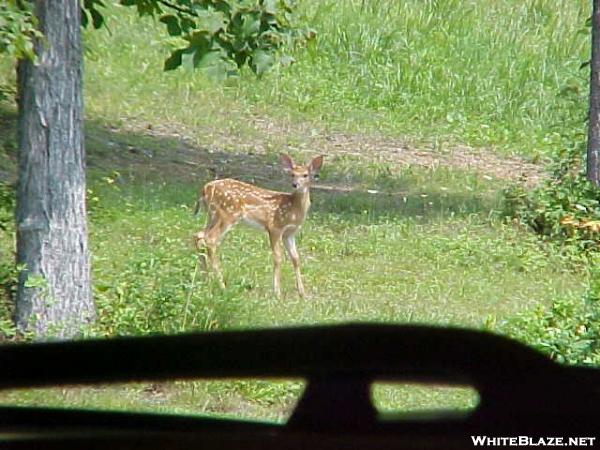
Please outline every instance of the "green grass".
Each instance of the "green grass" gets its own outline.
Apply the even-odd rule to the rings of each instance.
[[[298,55],[298,64],[289,71],[283,71],[267,96],[258,91],[265,104],[282,102],[291,109],[299,109],[326,122],[340,123],[361,131],[365,126],[383,132],[415,135],[422,138],[460,141],[479,146],[503,146],[527,155],[552,148],[555,132],[561,132],[583,116],[588,73],[578,67],[589,58],[589,35],[582,31],[589,13],[589,1],[524,1],[505,0],[490,2],[452,0],[448,1],[342,1],[304,2],[308,22],[320,33],[317,44],[306,53]]]
[[[224,292],[201,277],[193,278],[196,262],[189,236],[205,222],[193,219],[190,212],[197,184],[168,184],[156,183],[99,185],[96,191],[100,201],[92,212],[91,239],[95,257],[95,274],[98,302],[109,305],[110,334],[185,331],[175,317],[188,314],[188,327],[204,329],[240,328],[358,320],[435,323],[480,327],[489,315],[502,319],[560,294],[577,293],[582,287],[582,278],[574,276],[560,255],[540,247],[535,238],[493,218],[497,200],[490,186],[471,187],[479,182],[474,178],[443,170],[426,173],[413,170],[388,176],[385,182],[368,181],[378,177],[376,170],[363,166],[362,183],[376,187],[406,188],[402,194],[336,193],[314,191],[312,215],[299,237],[298,244],[305,262],[304,268],[310,299],[306,302],[296,296],[290,264],[283,269],[284,297],[276,300],[271,293],[272,261],[265,234],[239,226],[227,236],[221,248],[221,257],[228,287]],[[329,169],[323,173],[323,182],[340,176],[344,170]],[[149,303],[136,305],[136,301],[147,298]],[[473,192],[470,197],[463,192],[470,187]]]
[[[86,32],[86,43],[88,50],[86,81],[88,113],[114,123],[171,124],[188,127],[200,142],[210,142],[217,136],[230,134],[245,140],[265,137],[255,122],[257,115],[283,123],[307,122],[316,129],[385,133],[419,142],[458,142],[531,156],[542,155],[571,140],[574,133],[581,131],[586,111],[588,72],[578,67],[589,58],[589,31],[584,22],[591,14],[588,0],[538,0],[534,1],[502,0],[490,3],[466,0],[432,1],[307,1],[301,2],[301,19],[318,32],[318,39],[308,49],[295,52],[297,62],[290,68],[275,71],[258,81],[248,73],[223,85],[215,85],[200,75],[182,70],[166,74],[161,72],[163,60],[175,43],[164,39],[160,25],[148,20],[141,21],[125,8],[111,8],[108,21],[111,32]],[[275,146],[290,138],[276,135],[265,138]]]
[[[248,381],[204,381],[143,384],[129,384],[18,390],[2,394],[2,403],[7,404],[15,403],[21,406],[40,406],[56,407],[75,406],[85,409],[103,409],[117,411],[121,410],[168,414],[179,414],[267,421],[275,423],[283,423],[288,419],[304,387],[304,383],[299,380],[290,381],[272,380],[252,380]],[[372,389],[373,403],[377,410],[385,414],[404,413],[415,413],[444,409],[470,410],[478,404],[478,395],[474,389],[442,386],[402,385],[375,383]]]
[[[139,383],[93,386],[16,390],[2,394],[2,404],[17,404],[21,406],[40,406],[57,407],[74,406],[85,409],[95,409],[135,411],[151,413],[199,415],[227,418],[241,418],[266,421],[281,422],[286,420],[302,389],[303,384],[299,381],[260,380],[223,382],[216,381],[170,382],[147,384]]]
[[[323,171],[322,183],[346,183],[358,191],[344,193],[314,190],[312,213],[298,239],[309,296],[305,301],[296,295],[289,263],[283,268],[284,297],[277,299],[271,293],[272,262],[266,236],[241,226],[230,232],[220,250],[228,288],[222,290],[196,270],[196,260],[190,237],[203,223],[190,215],[197,183],[168,183],[144,173],[127,177],[92,172],[91,240],[98,322],[88,333],[93,336],[132,335],[360,321],[395,323],[421,323],[485,328],[557,297],[581,295],[586,279],[585,273],[572,270],[559,253],[540,247],[534,237],[497,220],[493,209],[498,207],[497,184],[458,171],[405,169],[396,172],[382,164],[364,164],[351,175],[347,170],[358,162],[345,157],[331,160],[329,168]],[[148,385],[115,388],[51,390],[7,393],[2,396],[3,403],[38,404],[201,414],[223,414],[284,421],[302,389],[298,382],[283,387],[263,382],[235,382],[212,384],[172,384],[158,397]],[[472,390],[429,387],[381,387],[375,390],[376,405],[384,411],[435,409],[441,405],[457,408],[472,408],[478,401]],[[377,195],[361,190],[368,187],[380,190]]]
[[[433,324],[486,328],[558,297],[577,298],[588,282],[585,268],[574,267],[558,250],[540,245],[534,236],[499,219],[501,181],[488,180],[480,174],[443,166],[428,168],[383,162],[376,153],[379,136],[415,143],[435,143],[434,150],[463,143],[531,157],[553,151],[583,127],[587,76],[578,66],[589,57],[589,37],[583,23],[590,14],[587,0],[416,1],[306,1],[301,4],[301,16],[320,36],[313,47],[295,53],[297,64],[257,80],[246,73],[219,86],[196,72],[162,73],[162,63],[174,43],[164,39],[159,24],[137,18],[126,8],[112,7],[107,11],[109,31],[86,31],[85,99],[89,177],[90,241],[93,254],[94,295],[100,320],[86,332],[91,336],[131,335],[359,321]],[[210,177],[210,170],[283,190],[275,154],[283,149],[301,158],[323,151],[320,145],[341,132],[372,142],[370,153],[360,154],[361,148],[343,148],[355,156],[327,155],[320,183],[329,189],[314,189],[312,212],[298,240],[309,299],[297,298],[290,264],[283,269],[283,298],[275,299],[271,292],[272,261],[265,236],[241,227],[231,231],[220,250],[227,286],[223,291],[197,272],[191,235],[204,224],[190,215],[198,187]],[[146,385],[2,393],[0,403],[33,404],[234,415],[282,421],[302,389],[298,381],[283,385],[266,382],[176,383],[155,387]],[[375,401],[382,410],[428,409],[439,405],[468,409],[478,402],[472,390],[385,386],[375,389]],[[0,111],[0,179],[14,179],[14,112]],[[0,83],[14,78],[10,62],[0,60]],[[2,255],[12,252],[12,235],[0,235]]]

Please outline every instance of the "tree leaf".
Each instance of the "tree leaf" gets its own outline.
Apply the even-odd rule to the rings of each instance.
[[[93,27],[96,29],[98,29],[102,27],[104,23],[104,17],[96,7],[105,7],[104,1],[100,0],[84,0],[81,10],[81,24],[85,29],[89,23],[89,16],[91,15]]]
[[[275,0],[264,0],[263,5],[263,11],[268,14],[276,15],[277,13],[277,1]]]
[[[188,48],[182,54],[182,62],[181,67],[187,71],[193,71],[194,69],[194,55],[195,53]]]
[[[202,65],[202,72],[210,79],[221,82],[228,78],[239,75],[235,65],[230,60],[226,60],[218,56],[218,52],[212,52],[209,56],[210,61],[203,60]]]
[[[29,288],[44,288],[48,286],[48,282],[47,281],[42,275],[36,274],[34,275],[29,275],[25,281],[24,283],[24,287]]]
[[[252,69],[256,75],[260,76],[270,69],[274,65],[275,61],[273,54],[267,52],[261,49],[256,49],[252,54],[251,60],[250,64]]]
[[[83,8],[80,9],[81,17],[81,25],[83,28],[87,28],[87,27],[89,20],[87,11]],[[2,24],[0,22],[0,28],[2,28]]]
[[[206,30],[199,30],[195,31],[185,38],[190,42],[190,47],[199,48],[210,48],[211,34]]]
[[[216,50],[205,52],[196,51],[194,54],[194,68],[205,69],[214,65],[218,65],[222,60],[224,56],[223,52]]]
[[[101,28],[104,23],[104,18],[100,12],[96,9],[93,8],[89,10],[92,17],[92,20],[94,28],[97,29]]]
[[[245,15],[242,19],[242,23],[241,30],[243,36],[248,37],[258,33],[260,30],[260,20],[253,15]]]
[[[180,17],[180,25],[182,32],[187,33],[196,28],[196,22],[193,20],[189,18],[185,17]]]
[[[180,36],[188,42],[187,48],[173,51],[164,63],[164,71],[173,70],[183,65],[188,70],[200,68],[215,72],[217,78],[228,77],[247,64],[256,75],[261,76],[274,65],[290,66],[295,60],[290,56],[281,56],[275,52],[283,46],[291,46],[297,43],[304,45],[314,36],[292,25],[293,0],[119,0],[120,5],[136,7],[140,15],[155,15],[159,17],[159,21],[165,24],[169,35],[175,37]],[[82,0],[97,5],[103,0]],[[90,17],[98,24],[99,18]]]
[[[164,15],[158,20],[163,23],[167,25],[167,31],[170,36],[177,36],[181,35],[182,31],[178,20],[176,16],[170,15]]]
[[[164,67],[163,71],[168,71],[173,70],[181,66],[182,62],[182,55],[184,51],[183,49],[178,49],[173,52],[167,60],[165,60]]]
[[[221,12],[217,11],[202,11],[198,13],[198,17],[197,21],[199,29],[206,29],[209,33],[214,34],[222,30],[225,30],[227,26],[227,19],[225,15]]]

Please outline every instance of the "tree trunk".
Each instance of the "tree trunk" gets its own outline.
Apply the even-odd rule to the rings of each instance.
[[[18,176],[16,218],[17,230],[17,263],[25,266],[20,275],[15,312],[16,325],[21,332],[33,332],[36,338],[69,338],[79,333],[84,325],[90,322],[95,315],[90,286],[90,265],[87,242],[87,230],[85,204],[85,153],[83,143],[82,53],[79,5],[78,0],[34,0],[34,9],[44,38],[36,43],[37,65],[25,60],[19,61],[18,72],[19,106],[18,129]]]
[[[592,44],[590,86],[589,113],[587,153],[587,178],[597,186],[600,186],[600,80],[600,0],[593,0],[592,27]]]

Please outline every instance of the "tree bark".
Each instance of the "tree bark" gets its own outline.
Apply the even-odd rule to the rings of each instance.
[[[600,186],[600,85],[600,0],[593,0],[592,27],[592,41],[590,85],[589,114],[587,152],[587,178],[597,186]]]
[[[83,326],[93,320],[95,315],[90,286],[90,263],[88,251],[85,200],[85,152],[83,143],[82,52],[80,24],[80,6],[78,0],[34,0],[34,10],[44,37],[35,44],[37,64],[24,60],[20,61],[17,69],[19,97],[18,138],[19,149],[16,217],[17,231],[17,263],[25,266],[20,275],[15,312],[15,322],[21,332],[33,332],[36,338],[70,338],[80,333]]]

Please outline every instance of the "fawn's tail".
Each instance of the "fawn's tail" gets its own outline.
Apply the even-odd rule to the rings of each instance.
[[[194,208],[194,214],[193,212],[194,217],[197,217],[204,202],[206,188],[206,184],[204,187],[200,188],[198,193],[196,202]]]

